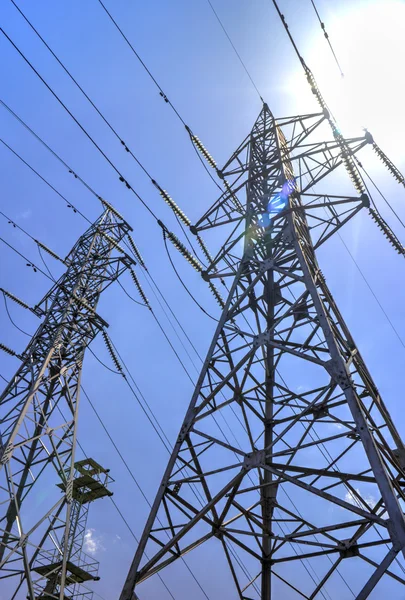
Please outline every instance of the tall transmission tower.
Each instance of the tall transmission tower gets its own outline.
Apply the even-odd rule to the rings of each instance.
[[[131,228],[113,207],[104,202],[105,211],[79,239],[65,260],[66,271],[34,309],[44,319],[22,355],[22,364],[7,386],[0,398],[0,580],[16,576],[18,581],[13,599],[22,588],[29,600],[88,598],[79,584],[97,578],[97,565],[93,558],[89,561],[81,551],[89,501],[111,494],[107,489],[110,478],[107,471],[91,459],[77,462],[75,458],[82,366],[85,350],[95,337],[107,324],[96,311],[102,292],[135,262],[125,251],[120,244],[128,235]],[[40,478],[46,492],[46,507],[40,519],[32,508],[36,483]]]
[[[398,555],[405,551],[405,522],[402,508],[405,497],[404,445],[319,268],[316,252],[346,223],[370,204],[354,156],[372,137],[345,139],[333,124],[326,109],[321,113],[276,120],[265,103],[250,133],[220,172],[226,190],[191,230],[196,234],[213,230],[217,241],[222,231],[221,247],[202,275],[211,284],[217,278],[230,282],[229,293],[189,406],[119,600],[132,600],[142,583],[164,569],[171,570],[182,556],[210,546],[229,568],[230,590],[218,592],[218,596],[251,600],[340,598],[345,582],[357,600],[367,599],[385,575],[404,592],[405,576],[397,567]],[[328,176],[342,165],[350,175],[357,193],[353,195],[336,195],[327,190]],[[324,142],[324,126],[330,139]]]

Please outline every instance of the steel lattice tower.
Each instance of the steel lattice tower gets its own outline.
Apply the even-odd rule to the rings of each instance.
[[[329,585],[357,570],[352,588],[357,600],[368,598],[384,574],[403,587],[405,578],[395,571],[397,555],[405,551],[404,492],[404,446],[359,351],[337,307],[317,262],[316,251],[362,209],[370,205],[353,157],[372,137],[345,139],[334,126],[326,109],[323,113],[275,120],[266,103],[251,132],[220,172],[226,190],[191,230],[196,234],[215,229],[217,238],[222,231],[222,245],[202,276],[208,281],[230,281],[229,293],[192,398],[119,600],[132,600],[138,585],[190,552],[199,552],[199,546],[216,543],[223,550],[224,564],[228,565],[235,595],[227,595],[241,600],[316,599],[341,596],[324,596]],[[341,165],[349,172],[358,194],[351,196],[326,193],[330,174]],[[329,122],[333,132],[332,140],[324,142],[323,124]]]
[[[132,267],[134,260],[125,252],[120,244],[131,228],[113,208],[105,203],[105,211],[79,239],[65,260],[67,270],[35,308],[36,313],[43,315],[43,321],[22,355],[22,364],[2,394],[0,400],[1,451],[0,456],[0,579],[17,576],[19,581],[14,597],[21,588],[27,590],[29,600],[43,599],[84,598],[76,584],[97,577],[95,561],[90,566],[81,552],[88,502],[109,493],[106,487],[109,477],[104,469],[90,459],[80,463],[75,462],[76,436],[82,368],[85,350],[94,338],[107,324],[96,312],[99,299],[103,291],[127,269]],[[39,478],[46,487],[48,499],[46,512],[38,518],[31,509],[32,491]]]

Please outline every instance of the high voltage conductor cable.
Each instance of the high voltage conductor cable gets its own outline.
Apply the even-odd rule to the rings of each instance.
[[[42,42],[58,63],[91,105],[123,147],[126,152],[130,154],[133,159],[134,159],[150,180],[158,189],[161,193],[163,191],[142,163],[128,146],[126,143],[116,130],[85,91],[59,58],[32,24],[23,12],[17,5],[14,0],[10,0],[15,7]]]
[[[183,562],[195,581],[206,598],[209,600],[209,598],[204,589],[196,577],[192,570],[186,562],[183,556],[182,559]],[[140,402],[134,390],[126,377],[124,377],[126,382],[147,416],[149,421],[151,422],[150,418],[145,411]],[[169,445],[170,443],[164,431],[157,420],[157,419],[147,402],[145,402],[152,413],[154,417],[159,428],[161,429],[162,433],[167,440]],[[130,373],[116,347],[110,338],[110,342],[117,353],[120,359],[128,372]],[[152,424],[163,444],[170,454],[171,451],[157,431],[154,425]],[[150,507],[151,507],[151,504],[144,493],[142,491],[142,494]],[[130,375],[132,380],[134,381],[132,375]]]
[[[0,104],[26,129],[65,167],[68,171],[71,174],[82,184],[99,200],[101,200],[101,196],[73,170],[41,137],[19,116],[0,98]]]
[[[144,403],[147,408],[160,431],[170,447],[171,443],[167,435],[159,421],[156,415],[138,385],[131,372],[119,351],[117,347],[114,343],[110,337],[110,342],[114,350],[122,363],[123,366],[128,375],[136,389],[139,395],[142,399]]]
[[[167,255],[171,265],[178,279],[185,290],[191,298],[195,304],[199,307],[200,310],[214,321],[218,322],[218,320],[207,312],[191,293],[190,291],[180,276],[173,262],[168,249],[167,242],[165,234],[163,237]]]
[[[338,68],[340,72],[341,77],[345,77],[336,54],[334,50],[328,34],[326,30],[324,22],[322,21],[318,10],[314,1],[315,0],[311,0],[311,3],[317,16],[319,22],[325,38],[326,39]]]
[[[55,283],[56,283],[56,280],[51,271],[47,263],[46,262],[41,249],[41,243],[37,243],[37,247],[39,255],[44,266],[50,276]]]
[[[10,146],[2,139],[0,137],[0,142],[11,152],[35,174],[51,189],[67,204],[68,208],[72,208],[73,212],[80,214],[90,225],[91,222],[77,207],[64,196],[48,181],[37,171]]]
[[[44,244],[35,238],[23,228],[15,222],[2,211],[0,209],[0,215],[8,221],[8,224],[12,225],[13,228],[17,228],[19,230],[32,240],[37,246],[39,250],[42,249],[55,259],[65,264],[65,261],[58,256],[54,251],[49,248]],[[42,254],[41,257],[42,259]]]
[[[263,98],[257,86],[245,64],[236,47],[233,42],[224,25],[214,7],[211,0],[207,0],[207,1],[219,24],[227,38],[234,51],[237,56],[239,61],[242,66],[255,89],[262,103],[264,102]]]
[[[18,255],[26,262],[26,266],[32,268],[34,272],[39,272],[43,275],[48,279],[54,283],[52,279],[49,275],[49,274],[44,271],[34,263],[26,257],[11,244],[4,239],[5,238],[0,237],[0,241],[2,242],[12,250]]]
[[[172,445],[168,437],[155,414],[136,382],[118,349],[110,337],[110,343],[123,365],[131,380],[152,416],[153,420],[155,421],[156,425],[160,430],[163,436],[166,440],[171,449]],[[193,486],[192,490],[196,498],[202,506],[201,493],[195,490],[195,486]],[[185,368],[181,362],[177,354],[176,355],[178,359],[184,368]],[[129,383],[126,377],[125,378],[128,384]],[[132,393],[134,393],[130,385]],[[164,443],[166,449],[168,448]],[[185,369],[187,374],[188,374],[187,370]],[[171,345],[171,346],[173,350],[173,346]],[[171,450],[168,452],[171,453]],[[199,493],[200,499],[198,496]]]
[[[157,301],[161,309],[174,332],[175,335],[179,341],[182,347],[193,366],[198,372],[198,369],[190,353],[181,337],[173,323],[169,317],[167,311],[166,311],[162,302],[154,289],[149,281],[147,280],[151,290]],[[194,346],[193,346],[191,341],[188,337],[184,330],[175,316],[169,305],[166,303],[177,322],[183,333],[195,350]],[[156,285],[156,288],[163,299],[165,298],[160,292],[159,288]]]
[[[140,400],[138,395],[132,386],[130,382],[123,371],[122,367],[116,365],[120,365],[117,358],[113,358],[115,352],[119,356],[121,361],[123,362],[115,346],[110,338],[106,333],[104,329],[103,334],[104,341],[108,340],[108,344],[112,346],[108,349],[118,371],[119,371],[123,374],[125,382],[131,391],[137,402],[142,410],[158,436],[165,448],[169,454],[171,453],[170,442],[163,439],[162,434],[158,429],[162,429],[155,416],[152,410],[153,419],[149,414],[145,407]],[[151,410],[148,404],[147,405],[150,411]],[[166,437],[166,436],[163,431],[163,436]],[[129,370],[125,367],[127,371]]]
[[[10,0],[30,26],[85,97],[114,134],[126,151],[130,154],[145,173],[164,199],[169,205],[175,214],[178,221],[180,220],[190,227],[190,222],[164,189],[153,179],[151,175],[141,162],[131,150],[106,118],[56,55],[13,0]],[[156,219],[156,216],[109,159],[93,139],[41,76],[28,60],[2,29],[4,34],[49,90],[92,142],[118,174],[120,181],[125,183],[126,187],[131,190],[151,213]],[[220,190],[223,191],[221,187],[210,174],[200,156],[199,151],[203,156],[215,169],[220,174],[213,160],[199,139],[194,135],[189,127],[185,125],[187,131],[199,158],[213,181]],[[71,174],[78,178],[77,174],[54,152],[50,148],[47,144],[12,111],[5,103],[0,100],[1,104],[16,118],[64,164],[68,169]],[[102,200],[100,196],[93,191],[83,180],[80,181],[100,200]],[[181,228],[191,247],[193,246],[181,223],[179,222]]]
[[[122,454],[119,450],[117,446],[94,405],[82,385],[81,384],[81,389],[84,395],[87,399],[98,420],[113,446],[137,487],[147,503],[149,502],[143,490]],[[139,543],[138,539],[116,503],[111,495],[109,500],[111,500],[118,513],[137,543]],[[176,600],[165,583],[160,574],[158,574],[160,580],[173,600]],[[85,457],[88,458],[88,455],[85,451],[81,443],[77,440],[77,444]]]
[[[120,181],[125,183],[126,187],[131,190],[155,219],[159,222],[157,216],[136,191],[122,175],[112,162],[62,101],[18,48],[5,32],[1,29],[2,32],[31,68],[66,111],[109,163],[119,176]],[[169,195],[152,177],[143,165],[126,145],[116,131],[109,123],[87,95],[77,83],[72,76],[70,76],[88,100],[100,115],[114,133],[121,143],[141,167],[152,183],[158,190],[160,194],[173,211],[186,238],[191,247],[193,248],[192,244],[179,219],[189,227],[190,221]],[[78,178],[76,174],[69,167],[44,141],[16,115],[5,103],[0,100],[1,104],[17,119],[62,162],[75,177]],[[97,194],[81,179],[80,180],[101,202],[105,201]],[[57,58],[53,52],[51,53]],[[78,210],[73,207],[74,210]],[[64,67],[65,70],[70,74]]]
[[[124,287],[118,279],[117,282],[125,294],[130,300],[136,304],[144,307],[149,308],[148,304],[144,303],[145,302],[140,302],[136,300],[132,297]]]
[[[15,328],[22,333],[27,336],[31,338],[33,336],[24,330],[22,329],[15,323],[10,314],[7,302],[7,300],[5,292],[2,289],[3,296],[6,312],[10,321]]]
[[[159,287],[150,273],[146,270],[146,276],[151,280],[153,285],[156,289],[165,304],[183,333],[186,338],[196,354],[201,361],[203,360],[201,355],[199,353],[194,344],[185,330],[181,323],[178,319],[176,315],[173,311],[165,296],[161,291]]]
[[[203,358],[197,350],[195,346],[185,330],[178,319],[159,288],[146,268],[145,269],[148,277],[151,279],[159,294],[162,298],[181,330],[195,352],[201,363],[203,364],[204,360]],[[182,341],[180,339],[180,342],[187,355],[190,359],[193,365],[196,370],[197,374],[200,373],[198,369],[191,358]],[[180,278],[169,255],[169,259],[172,265],[182,284],[185,288],[187,292],[191,295],[188,289]],[[234,438],[237,443],[239,444],[237,439],[233,431],[227,422],[222,415],[221,415]],[[165,310],[163,310],[164,314],[174,330],[175,329],[168,316]],[[239,418],[234,411],[234,410],[231,406],[231,409],[237,419],[239,420]],[[194,301],[200,306],[193,296],[191,296]],[[214,285],[213,287],[215,292],[219,295]],[[202,311],[209,316],[203,308],[201,307]],[[214,321],[218,322],[218,320],[211,317]],[[176,331],[175,332],[177,337],[180,338]],[[242,427],[244,427],[241,421],[239,421]],[[165,250],[168,252],[167,245]],[[152,291],[156,298],[156,294]],[[162,306],[158,299],[157,297],[158,302]],[[141,393],[139,389],[137,390]],[[222,303],[223,301],[221,297]]]
[[[109,498],[116,509],[122,520],[128,529],[137,544],[139,544],[139,538],[135,534],[133,530],[130,526],[128,522],[111,495]],[[172,593],[162,578],[161,573],[156,573],[168,593],[173,600],[176,600]],[[138,596],[134,596],[135,600],[140,600]],[[149,558],[145,552],[145,555],[149,561]]]
[[[85,180],[78,175],[35,131],[4,102],[0,98],[0,104],[42,144],[63,166],[101,202],[104,207],[107,206],[112,209],[111,205],[104,200]],[[153,184],[157,187],[161,196],[170,207],[174,213],[184,234],[192,248],[193,247],[179,219],[186,224],[191,222],[177,205],[167,192],[158,185],[155,180],[151,180]],[[144,263],[138,249],[130,236],[128,236],[128,243],[138,262],[144,267]],[[43,180],[45,179],[37,172],[19,155],[9,146],[5,144],[22,162],[32,170]],[[205,256],[209,259],[204,243],[198,235],[197,240],[202,247]],[[83,216],[81,212],[72,205],[67,199],[63,197],[68,206]],[[152,215],[158,223],[163,223],[154,215]],[[164,224],[161,225],[167,230]],[[60,195],[55,189],[51,186],[56,192]],[[44,181],[49,185],[48,181]],[[85,217],[89,223],[91,222]]]
[[[31,129],[27,123],[20,117],[4,102],[0,98],[0,104],[18,121],[52,154],[59,162],[65,166],[67,170],[99,200],[106,209],[106,206],[112,210],[116,210],[107,202],[61,158],[35,131]],[[26,161],[15,151],[10,146],[0,139],[1,142],[17,157],[29,168],[49,186],[67,203],[68,207],[72,209],[83,217],[88,223],[92,223],[86,216],[61,194],[42,176]],[[128,244],[135,256],[138,262],[143,266],[143,260],[136,245],[133,241],[132,237],[128,235]],[[157,218],[138,194],[136,194],[143,204],[149,211],[157,222],[159,222]]]
[[[367,279],[355,258],[346,243],[342,237],[338,231],[338,235],[341,241],[350,257],[370,291],[389,324],[394,333],[405,350],[405,343],[398,332],[398,331],[391,320],[377,296]]]
[[[9,299],[10,299],[18,305],[23,308],[30,311],[38,317],[42,316],[43,312],[42,310],[36,309],[30,306],[25,302],[10,292],[3,288],[0,288],[0,292],[1,292]]]
[[[159,94],[163,99],[172,109],[189,134],[191,140],[194,148],[196,150],[195,144],[193,140],[196,136],[192,132],[190,127],[186,123],[172,103],[164,92],[160,85],[146,65],[118,24],[101,0],[97,0],[105,12],[133,53],[144,69],[159,91]],[[202,161],[201,161],[207,173],[218,188],[222,190],[221,186],[217,183]]]
[[[169,99],[155,78],[133,46],[111,14],[106,7],[102,1],[103,0],[97,0],[107,15],[129,47],[133,53],[155,85],[158,89],[160,95],[163,99],[172,109],[178,118],[185,127],[187,125],[173,104]]]
[[[22,16],[26,22],[39,38],[58,63],[96,111],[98,114],[124,147],[126,151],[131,153],[131,154],[138,164],[144,171],[150,177],[143,165],[129,149],[121,137],[95,104],[66,67],[54,52],[23,12],[18,6],[14,0],[10,0],[10,1]]]
[[[150,407],[133,378],[129,370],[124,361],[117,348],[114,344],[110,338],[110,342],[114,349],[124,366],[141,396],[144,400],[146,404],[151,412],[157,425],[160,429],[170,445],[170,442],[167,437],[164,431],[153,412],[151,411]],[[176,357],[189,379],[193,382],[192,378],[190,374],[184,364],[179,355],[176,351],[168,336],[160,322],[152,311],[153,315]],[[230,443],[226,435],[217,421],[214,415],[212,415],[213,420],[221,432],[228,443]],[[235,436],[232,430],[229,425],[224,418],[226,426],[227,425],[236,441],[237,441]],[[198,370],[196,366],[192,360],[192,362],[194,367],[198,374]],[[202,363],[203,361],[202,357],[198,353],[198,355]],[[104,331],[105,335],[107,335]]]
[[[63,102],[50,86],[16,45],[1,27],[0,31],[34,72],[58,102],[65,110],[95,147],[109,164],[116,173],[119,179],[141,202],[157,221],[157,218],[153,211],[130,184],[123,176],[119,170],[101,148],[94,139],[87,131]]]

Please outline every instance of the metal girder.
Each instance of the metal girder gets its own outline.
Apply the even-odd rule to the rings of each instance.
[[[96,312],[99,299],[103,291],[127,269],[134,264],[133,259],[121,248],[120,243],[128,234],[130,227],[113,208],[108,207],[80,238],[66,258],[67,270],[37,306],[43,309],[44,319],[23,353],[21,366],[6,387],[0,399],[0,578],[19,577],[18,589],[26,585],[29,600],[45,597],[64,598],[64,591],[80,582],[80,577],[72,575],[72,564],[76,565],[82,544],[88,507],[75,499],[75,451],[82,365],[86,348],[106,323]],[[30,509],[30,493],[40,477],[44,478],[46,473],[48,508],[39,520]]]
[[[265,104],[250,134],[221,172],[231,181],[222,195],[192,229],[193,233],[222,226],[226,240],[203,274],[205,279],[233,277],[226,302],[183,423],[119,599],[130,600],[135,587],[164,568],[172,569],[179,558],[207,543],[221,546],[234,584],[235,598],[269,600],[283,597],[312,599],[341,597],[335,577],[346,578],[357,600],[366,598],[385,575],[402,587],[405,580],[392,566],[405,548],[405,522],[401,506],[405,499],[404,446],[359,351],[333,299],[317,261],[315,250],[369,203],[365,194],[341,196],[318,192],[318,183],[342,164],[354,180],[352,155],[364,145],[364,140],[344,140],[338,131],[333,142],[321,143],[318,129],[324,121],[321,114],[282,120],[282,130]]]

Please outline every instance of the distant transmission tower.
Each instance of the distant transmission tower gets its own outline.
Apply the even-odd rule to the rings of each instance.
[[[404,592],[405,576],[396,566],[398,554],[405,550],[405,524],[402,506],[405,498],[404,445],[319,268],[315,252],[370,202],[353,155],[373,138],[344,139],[331,121],[326,107],[322,113],[275,120],[266,103],[250,133],[220,172],[226,190],[191,230],[197,235],[214,229],[217,239],[223,231],[221,248],[202,274],[207,281],[230,281],[229,293],[188,409],[119,599],[132,600],[134,588],[163,569],[174,569],[177,559],[194,552],[204,562],[201,547],[223,551],[223,568],[229,567],[230,590],[218,590],[214,597],[263,600],[341,598],[340,591],[349,589],[357,600],[367,599],[385,574]],[[353,196],[328,193],[325,178],[342,164],[349,173],[358,194]],[[333,132],[332,140],[325,142],[322,127],[329,122]],[[391,242],[398,243],[381,217],[380,226]]]
[[[107,488],[110,478],[107,471],[90,458],[77,463],[75,457],[82,365],[86,348],[106,324],[96,311],[101,293],[135,262],[119,244],[128,236],[131,228],[114,209],[105,203],[105,211],[79,239],[64,261],[68,269],[33,310],[44,316],[43,321],[22,355],[22,363],[0,398],[0,580],[18,576],[14,599],[21,589],[30,600],[91,598],[92,594],[84,591],[80,584],[97,578],[98,562],[82,553],[82,549],[89,501],[111,494]],[[46,500],[41,518],[34,509],[36,484],[39,477]]]

